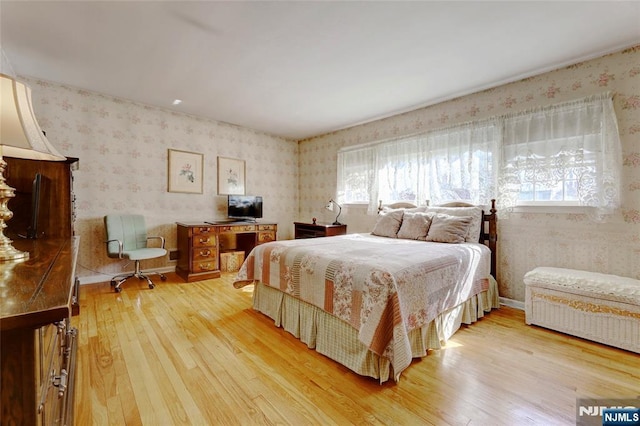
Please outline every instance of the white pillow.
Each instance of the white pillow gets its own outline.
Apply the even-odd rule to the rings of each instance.
[[[472,206],[470,207],[428,207],[426,211],[428,212],[441,213],[453,216],[464,217],[471,217],[471,221],[467,233],[464,237],[464,242],[479,242],[480,232],[482,228],[483,219],[482,214],[483,209],[478,206]]]
[[[405,211],[403,217],[400,229],[397,234],[397,238],[405,239],[426,240],[426,238],[434,213],[416,212]]]
[[[401,225],[404,213],[404,209],[396,209],[392,210],[382,211],[378,217],[372,233],[374,235],[393,238],[397,238],[397,233]]]
[[[464,217],[460,216],[454,216],[441,213],[437,213],[433,218],[426,237],[426,241],[449,243],[460,243],[465,242],[465,238],[473,218],[469,216]]]

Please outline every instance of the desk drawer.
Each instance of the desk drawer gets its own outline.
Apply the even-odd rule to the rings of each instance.
[[[202,235],[194,235],[192,241],[192,248],[207,247],[216,247],[216,236],[209,234],[204,234]]]
[[[220,232],[225,233],[234,233],[251,232],[255,232],[257,226],[255,225],[249,224],[247,225],[238,225],[226,226],[220,227]]]
[[[194,236],[198,235],[202,235],[215,234],[215,228],[210,226],[195,226],[191,228]]]
[[[206,260],[197,262],[195,260],[192,264],[191,269],[192,273],[196,273],[213,271],[218,270],[217,258],[218,257]]]
[[[258,235],[258,244],[264,243],[277,240],[276,239],[276,233],[274,232],[260,232]]]
[[[211,259],[217,259],[217,250],[212,246],[204,246],[202,247],[197,247],[192,250],[192,258],[194,262],[198,262]]]
[[[277,229],[277,225],[275,224],[265,224],[263,225],[258,225],[258,230],[261,231],[274,231],[274,233]]]

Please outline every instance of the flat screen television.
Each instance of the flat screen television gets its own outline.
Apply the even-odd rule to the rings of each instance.
[[[261,196],[245,195],[228,195],[228,203],[227,216],[231,219],[254,221],[259,218],[263,218],[263,201]]]
[[[38,173],[36,173],[32,183],[31,199],[29,206],[28,217],[26,225],[26,232],[18,235],[22,237],[30,239],[36,239],[43,236],[44,232],[42,228],[45,219],[44,215],[46,214],[45,207],[45,198],[47,194],[47,178]]]

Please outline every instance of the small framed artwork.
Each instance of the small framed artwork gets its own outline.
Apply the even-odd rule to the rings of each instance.
[[[245,195],[245,161],[239,159],[227,158],[218,156],[217,160],[218,172],[218,195]]]
[[[203,154],[170,149],[168,151],[168,192],[192,193],[203,194]]]

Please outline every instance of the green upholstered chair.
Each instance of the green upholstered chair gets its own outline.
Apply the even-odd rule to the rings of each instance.
[[[165,243],[164,237],[154,236],[147,236],[145,220],[142,215],[128,214],[112,214],[104,217],[104,221],[106,234],[107,253],[110,258],[127,259],[135,262],[135,272],[117,275],[112,278],[111,283],[116,292],[120,292],[122,284],[129,278],[136,277],[147,281],[149,288],[154,289],[154,284],[148,276],[152,274],[158,274],[163,282],[167,279],[163,274],[155,272],[142,272],[140,268],[140,261],[165,256],[167,252],[164,247]],[[149,240],[159,240],[160,247],[148,247]]]

